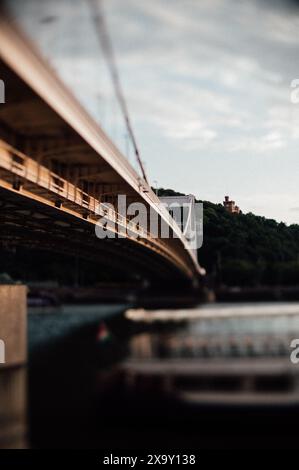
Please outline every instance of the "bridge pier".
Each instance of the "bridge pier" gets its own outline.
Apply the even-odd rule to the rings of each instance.
[[[27,355],[26,320],[26,287],[19,285],[0,285],[0,397],[0,448],[22,448],[26,447],[26,370],[25,368]]]

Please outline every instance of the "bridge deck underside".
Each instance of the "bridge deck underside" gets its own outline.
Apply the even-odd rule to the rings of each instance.
[[[7,244],[26,244],[32,246],[42,246],[53,251],[66,250],[79,253],[85,258],[99,259],[100,263],[115,263],[118,269],[128,270],[154,278],[178,277],[191,280],[199,277],[199,266],[185,247],[185,242],[180,230],[167,212],[160,209],[158,199],[146,182],[142,180],[102,130],[90,117],[26,41],[23,37],[0,18],[0,62],[1,78],[5,83],[5,104],[0,106],[0,152],[1,242]],[[139,236],[135,237],[98,239],[95,235],[95,202],[115,204],[118,194],[125,194],[128,202],[141,202],[157,212],[159,220],[169,225],[170,237],[166,239]],[[180,236],[171,237],[175,232]]]
[[[18,246],[29,248],[47,250],[57,253],[62,253],[99,263],[99,269],[117,270],[125,279],[129,278],[142,277],[155,281],[177,279],[183,280],[182,273],[168,259],[161,259],[160,255],[139,244],[127,238],[108,238],[104,242],[96,237],[93,226],[87,221],[61,212],[55,207],[42,205],[38,202],[0,187],[0,246],[5,249],[10,249]]]

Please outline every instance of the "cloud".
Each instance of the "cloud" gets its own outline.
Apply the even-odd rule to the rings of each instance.
[[[299,13],[288,6],[286,2],[257,0],[237,2],[233,0],[153,0],[149,2],[137,0],[104,0],[103,5],[114,48],[123,87],[143,157],[156,178],[187,192],[200,190],[200,197],[205,198],[218,175],[219,198],[231,184],[238,194],[246,190],[262,194],[262,186],[269,178],[269,158],[276,162],[283,156],[283,169],[290,177],[285,177],[280,191],[290,192],[288,180],[294,178],[299,135],[299,106],[290,103],[290,81],[298,77]],[[12,0],[15,11],[28,31],[36,40],[56,70],[118,145],[124,149],[124,128],[87,6],[84,0],[60,1]],[[262,213],[283,218],[287,207],[295,207],[298,190],[293,188],[290,198],[284,196],[284,209],[276,198],[277,188],[273,185],[263,203]],[[182,161],[192,170],[179,188]],[[271,166],[272,178],[279,179],[281,167],[275,164]],[[171,155],[172,171],[169,172],[167,156],[161,159],[159,155]],[[55,16],[55,20],[48,22],[43,19]],[[294,218],[294,210],[285,216]]]

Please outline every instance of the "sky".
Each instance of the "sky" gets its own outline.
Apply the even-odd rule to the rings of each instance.
[[[299,103],[291,103],[291,82],[299,76],[299,5],[295,2],[272,0],[150,0],[102,0],[102,6],[113,46],[120,78],[143,161],[152,185],[171,188],[216,203],[222,202],[227,193],[243,210],[288,223],[299,223]],[[82,103],[102,126],[136,168],[136,163],[129,143],[91,16],[88,0],[9,0],[10,8],[30,36],[35,40],[45,57]]]

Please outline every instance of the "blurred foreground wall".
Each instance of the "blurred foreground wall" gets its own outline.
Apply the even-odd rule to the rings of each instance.
[[[0,448],[22,448],[26,446],[26,371],[25,369],[27,356],[26,323],[26,287],[18,285],[0,285]]]

